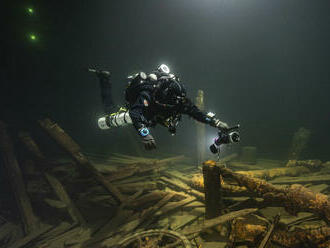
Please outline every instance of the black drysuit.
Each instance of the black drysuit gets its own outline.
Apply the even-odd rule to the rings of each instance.
[[[213,125],[213,120],[195,106],[191,100],[187,98],[171,107],[165,107],[157,103],[154,92],[157,89],[151,86],[149,87],[145,87],[143,90],[137,89],[137,96],[134,101],[128,103],[129,114],[132,120],[134,126],[137,131],[144,127],[152,127],[157,124],[161,124],[166,126],[165,123],[168,118],[176,116],[180,117],[181,114],[185,114],[191,117],[200,122],[207,124]],[[111,112],[115,112],[112,98],[111,93],[111,84],[108,78],[100,78],[101,92],[102,100],[106,114],[111,114]]]

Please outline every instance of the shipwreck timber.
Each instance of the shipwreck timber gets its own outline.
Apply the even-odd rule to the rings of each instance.
[[[57,124],[49,119],[40,121],[42,129],[69,155],[66,162],[60,162],[43,152],[44,148],[38,145],[38,139],[34,140],[33,136],[27,132],[20,132],[18,136],[11,135],[5,125],[0,126],[0,151],[7,171],[11,173],[9,178],[19,183],[10,187],[16,198],[15,203],[20,211],[21,224],[15,224],[0,216],[0,242],[9,248],[32,247],[119,247],[123,248],[133,243],[140,247],[148,247],[161,243],[161,247],[218,247],[244,245],[251,247],[300,247],[307,244],[313,247],[328,247],[330,235],[328,226],[330,218],[328,194],[330,194],[327,178],[329,162],[322,162],[318,160],[296,160],[273,162],[276,166],[266,168],[257,163],[242,164],[237,154],[229,155],[218,162],[205,161],[202,171],[194,165],[177,166],[188,159],[182,155],[164,158],[146,158],[120,154],[113,154],[99,162],[102,154],[84,153],[78,144]],[[27,152],[17,157],[15,151],[23,147]],[[280,215],[270,215],[271,208],[281,212],[281,217],[273,218]],[[20,226],[25,230],[24,234],[14,236]],[[47,207],[48,218],[42,215]],[[223,240],[212,241],[212,237],[217,237]],[[20,138],[13,142],[11,136]],[[285,181],[287,186],[279,186]],[[296,181],[306,185],[296,185]],[[236,171],[228,169],[237,167]],[[18,142],[22,147],[17,147]]]

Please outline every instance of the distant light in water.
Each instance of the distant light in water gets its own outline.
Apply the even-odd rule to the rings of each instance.
[[[35,14],[34,13],[34,9],[29,7],[28,9],[27,7],[27,13],[31,15]]]
[[[34,34],[29,34],[29,39],[32,41],[36,41],[37,40],[37,36]]]

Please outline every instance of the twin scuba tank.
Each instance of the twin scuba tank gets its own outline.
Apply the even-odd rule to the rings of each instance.
[[[141,91],[146,90],[152,91],[157,85],[157,79],[158,79],[156,74],[152,73],[147,76],[145,72],[140,72],[136,74],[128,77],[129,81],[127,87],[125,91],[125,99],[128,106],[136,100],[138,96]],[[132,124],[132,121],[127,108],[121,108],[117,113],[109,114],[111,115],[104,116],[98,119],[98,125],[100,129],[108,129],[111,127],[115,127],[124,126]],[[157,72],[163,74],[168,74],[170,71],[166,65],[162,64],[157,68]]]

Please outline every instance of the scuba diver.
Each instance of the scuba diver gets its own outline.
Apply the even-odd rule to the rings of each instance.
[[[112,85],[110,81],[110,72],[101,70],[91,69],[87,71],[95,73],[98,77],[100,82],[102,102],[104,107],[105,115],[98,120],[98,126],[102,129],[109,129],[112,127],[124,126],[132,124],[141,138],[142,142],[147,150],[156,149],[156,143],[150,132],[150,127],[154,127],[158,124],[164,125],[173,136],[176,132],[176,128],[181,119],[181,115],[185,114],[193,118],[198,121],[219,129],[219,136],[214,140],[214,144],[210,148],[213,153],[219,152],[220,144],[238,142],[239,140],[239,134],[236,130],[238,126],[231,128],[225,123],[216,118],[214,114],[210,112],[206,114],[199,110],[186,95],[186,90],[184,85],[177,76],[171,73],[167,65],[162,64],[155,70],[148,74],[141,72],[128,77],[129,82],[125,91],[126,108],[121,108],[115,113],[112,95]]]

